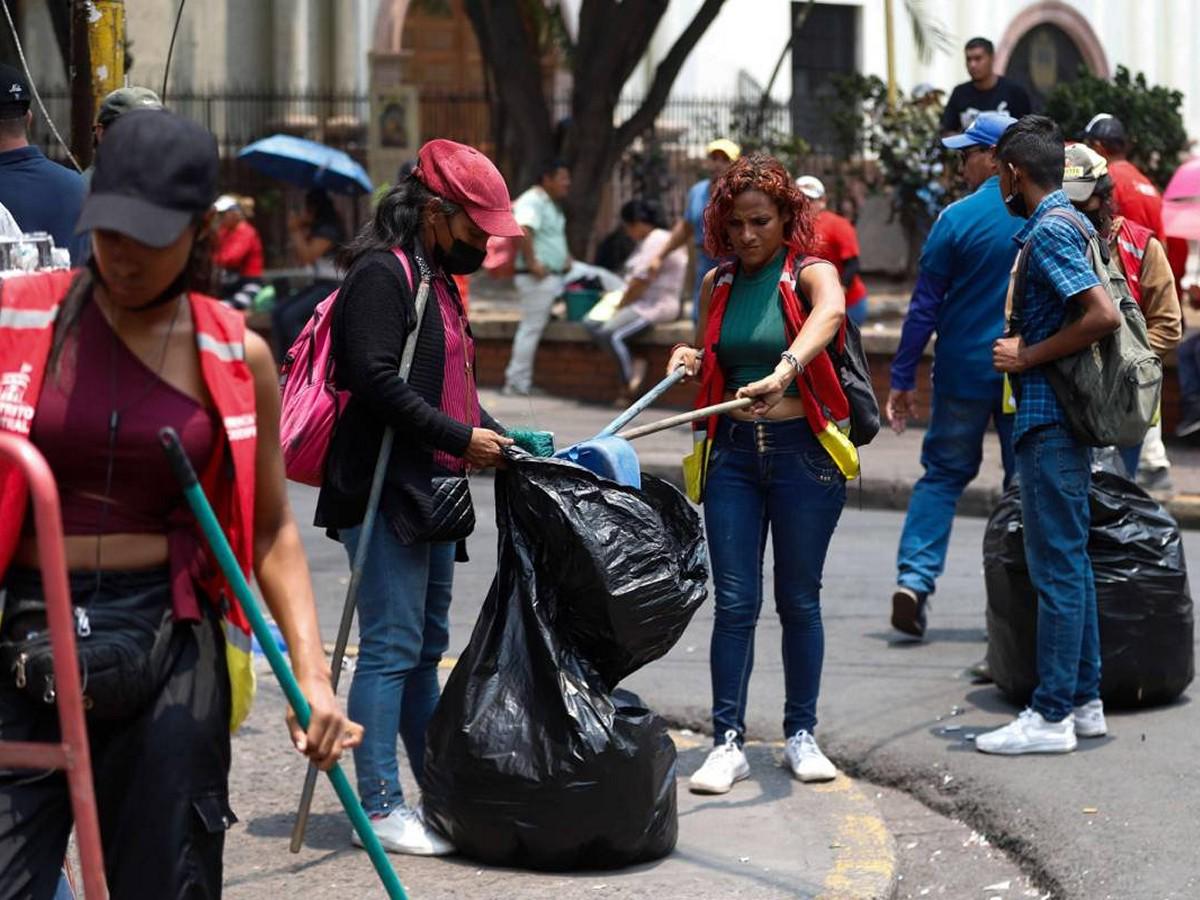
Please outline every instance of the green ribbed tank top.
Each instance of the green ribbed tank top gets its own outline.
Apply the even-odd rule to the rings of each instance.
[[[779,361],[780,355],[788,346],[779,292],[779,283],[785,260],[785,248],[781,248],[775,257],[757,272],[749,274],[739,270],[734,280],[722,324],[718,345],[718,357],[725,374],[727,389],[734,390],[772,374]],[[786,391],[786,395],[797,396],[798,392],[793,382]]]

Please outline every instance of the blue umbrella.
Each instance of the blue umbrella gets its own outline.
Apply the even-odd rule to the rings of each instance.
[[[369,193],[373,191],[372,183],[363,167],[344,152],[319,143],[285,134],[277,134],[247,145],[237,156],[265,175],[306,188],[320,188],[330,192],[346,194]]]

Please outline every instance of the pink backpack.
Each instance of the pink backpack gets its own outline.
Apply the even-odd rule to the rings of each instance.
[[[281,369],[281,402],[280,437],[287,478],[302,484],[321,486],[325,465],[337,420],[346,407],[348,392],[335,387],[332,348],[332,311],[339,292],[335,291],[319,303],[309,321],[288,351]],[[393,251],[403,267],[411,289],[412,273],[407,256],[398,248]]]

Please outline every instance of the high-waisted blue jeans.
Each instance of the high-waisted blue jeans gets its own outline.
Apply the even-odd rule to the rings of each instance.
[[[357,663],[349,695],[348,715],[364,727],[364,740],[354,752],[358,790],[367,814],[383,815],[404,802],[399,777],[396,740],[399,733],[418,783],[422,776],[426,728],[439,699],[438,665],[449,644],[448,616],[451,597],[455,547],[453,543],[403,545],[397,539],[382,513],[375,523],[357,599],[360,641]],[[362,526],[339,531],[352,565]]]
[[[773,540],[775,604],[782,626],[782,651],[785,683],[784,736],[814,729],[824,649],[820,602],[822,572],[829,543],[845,502],[846,482],[805,421],[745,423],[722,417],[710,457],[704,502],[709,551],[716,591],[715,619],[711,647],[714,738],[720,744],[726,731],[733,728],[741,740],[745,733],[745,710],[753,657],[754,633],[763,599],[763,558],[768,532]]]

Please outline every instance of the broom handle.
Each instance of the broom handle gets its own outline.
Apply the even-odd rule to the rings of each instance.
[[[651,389],[626,410],[619,415],[596,435],[600,437],[614,434],[639,415],[671,388],[682,380],[686,375],[686,369],[682,365],[677,367],[673,372]]]
[[[618,433],[617,436],[626,440],[632,440],[712,416],[749,408],[755,401],[751,398],[742,398],[706,407],[658,420],[654,422]]]
[[[203,491],[174,429],[164,428],[159,433],[160,443],[183,490],[186,501],[194,514],[224,576],[237,598],[301,727],[307,729],[311,716],[311,710],[288,663],[279,649],[228,541]],[[355,830],[359,835],[390,900],[406,900],[407,896],[355,792],[340,765],[335,763],[326,773]]]

